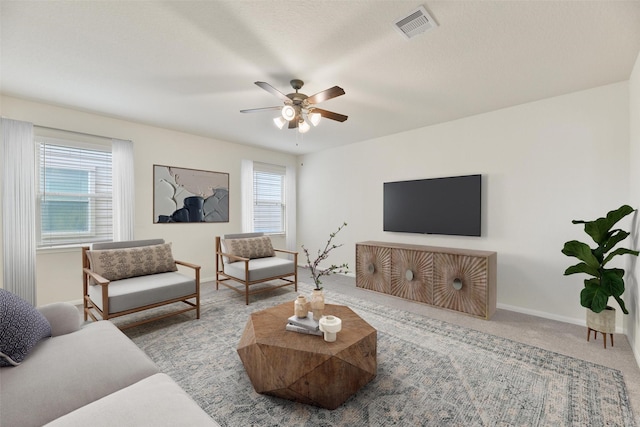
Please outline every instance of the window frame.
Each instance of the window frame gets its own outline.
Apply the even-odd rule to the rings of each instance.
[[[93,142],[70,140],[61,138],[35,135],[34,140],[35,147],[36,197],[36,244],[37,250],[61,247],[69,247],[80,246],[99,241],[111,241],[113,237],[113,160],[111,144],[97,144]],[[42,222],[43,218],[43,201],[47,194],[60,197],[86,197],[88,204],[87,229],[78,231],[44,231]],[[82,150],[105,153],[109,161],[102,160],[100,166],[108,168],[108,173],[101,179],[98,165],[78,164],[60,165],[54,164],[50,166],[43,164],[43,151],[46,145],[71,150]],[[49,192],[43,188],[46,184],[42,175],[43,170],[48,167],[65,170],[87,172],[87,193]],[[103,214],[101,220],[107,219],[108,225],[100,226],[99,214]],[[98,187],[108,187],[109,191],[98,192]],[[106,209],[98,207],[101,202],[105,205]],[[59,160],[63,154],[57,153]],[[55,154],[51,157],[56,158]]]
[[[253,182],[253,193],[252,197],[253,209],[252,228],[254,232],[262,232],[266,235],[270,235],[274,236],[281,235],[286,235],[287,216],[286,189],[286,167],[278,165],[259,162],[253,162],[252,178]],[[279,207],[280,215],[279,226],[279,230],[268,229],[256,226],[259,219],[257,215],[259,205],[264,206],[274,206]],[[272,176],[277,176],[280,182],[279,191],[280,195],[279,200],[275,201],[271,199],[268,195],[263,196],[260,201],[261,193],[258,189],[257,178],[256,174],[266,174]]]

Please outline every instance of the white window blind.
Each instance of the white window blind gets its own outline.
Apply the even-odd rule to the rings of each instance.
[[[257,232],[262,232],[272,234],[285,234],[285,184],[286,168],[282,166],[254,162],[253,171],[253,199],[254,204],[253,221],[253,230]]]
[[[71,141],[64,141],[48,138],[36,138],[36,148],[38,155],[38,191],[37,195],[38,209],[38,247],[46,247],[87,243],[113,240],[112,192],[112,156],[110,146],[98,146]]]

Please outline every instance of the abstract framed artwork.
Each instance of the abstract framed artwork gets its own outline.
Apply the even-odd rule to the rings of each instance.
[[[214,222],[229,222],[229,173],[208,171],[161,165],[153,165],[154,216],[153,223],[191,223]]]

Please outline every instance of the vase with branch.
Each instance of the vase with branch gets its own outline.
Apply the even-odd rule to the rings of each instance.
[[[328,267],[321,267],[320,264],[327,259],[331,251],[343,245],[333,243],[334,238],[347,224],[345,221],[335,232],[331,233],[324,249],[319,249],[315,260],[311,262],[311,257],[308,249],[301,245],[307,261],[306,267],[310,269],[311,274],[315,287],[312,292],[310,304],[313,314],[314,320],[319,320],[323,313],[324,309],[324,298],[321,285],[322,283],[320,279],[323,276],[328,276],[332,274],[348,272],[348,263],[343,263],[339,265],[333,264]]]

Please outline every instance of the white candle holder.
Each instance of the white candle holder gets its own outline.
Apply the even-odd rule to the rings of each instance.
[[[342,326],[342,322],[340,318],[330,315],[321,317],[319,321],[319,328],[324,334],[324,340],[328,342],[332,342],[336,341],[337,333],[341,330]]]

